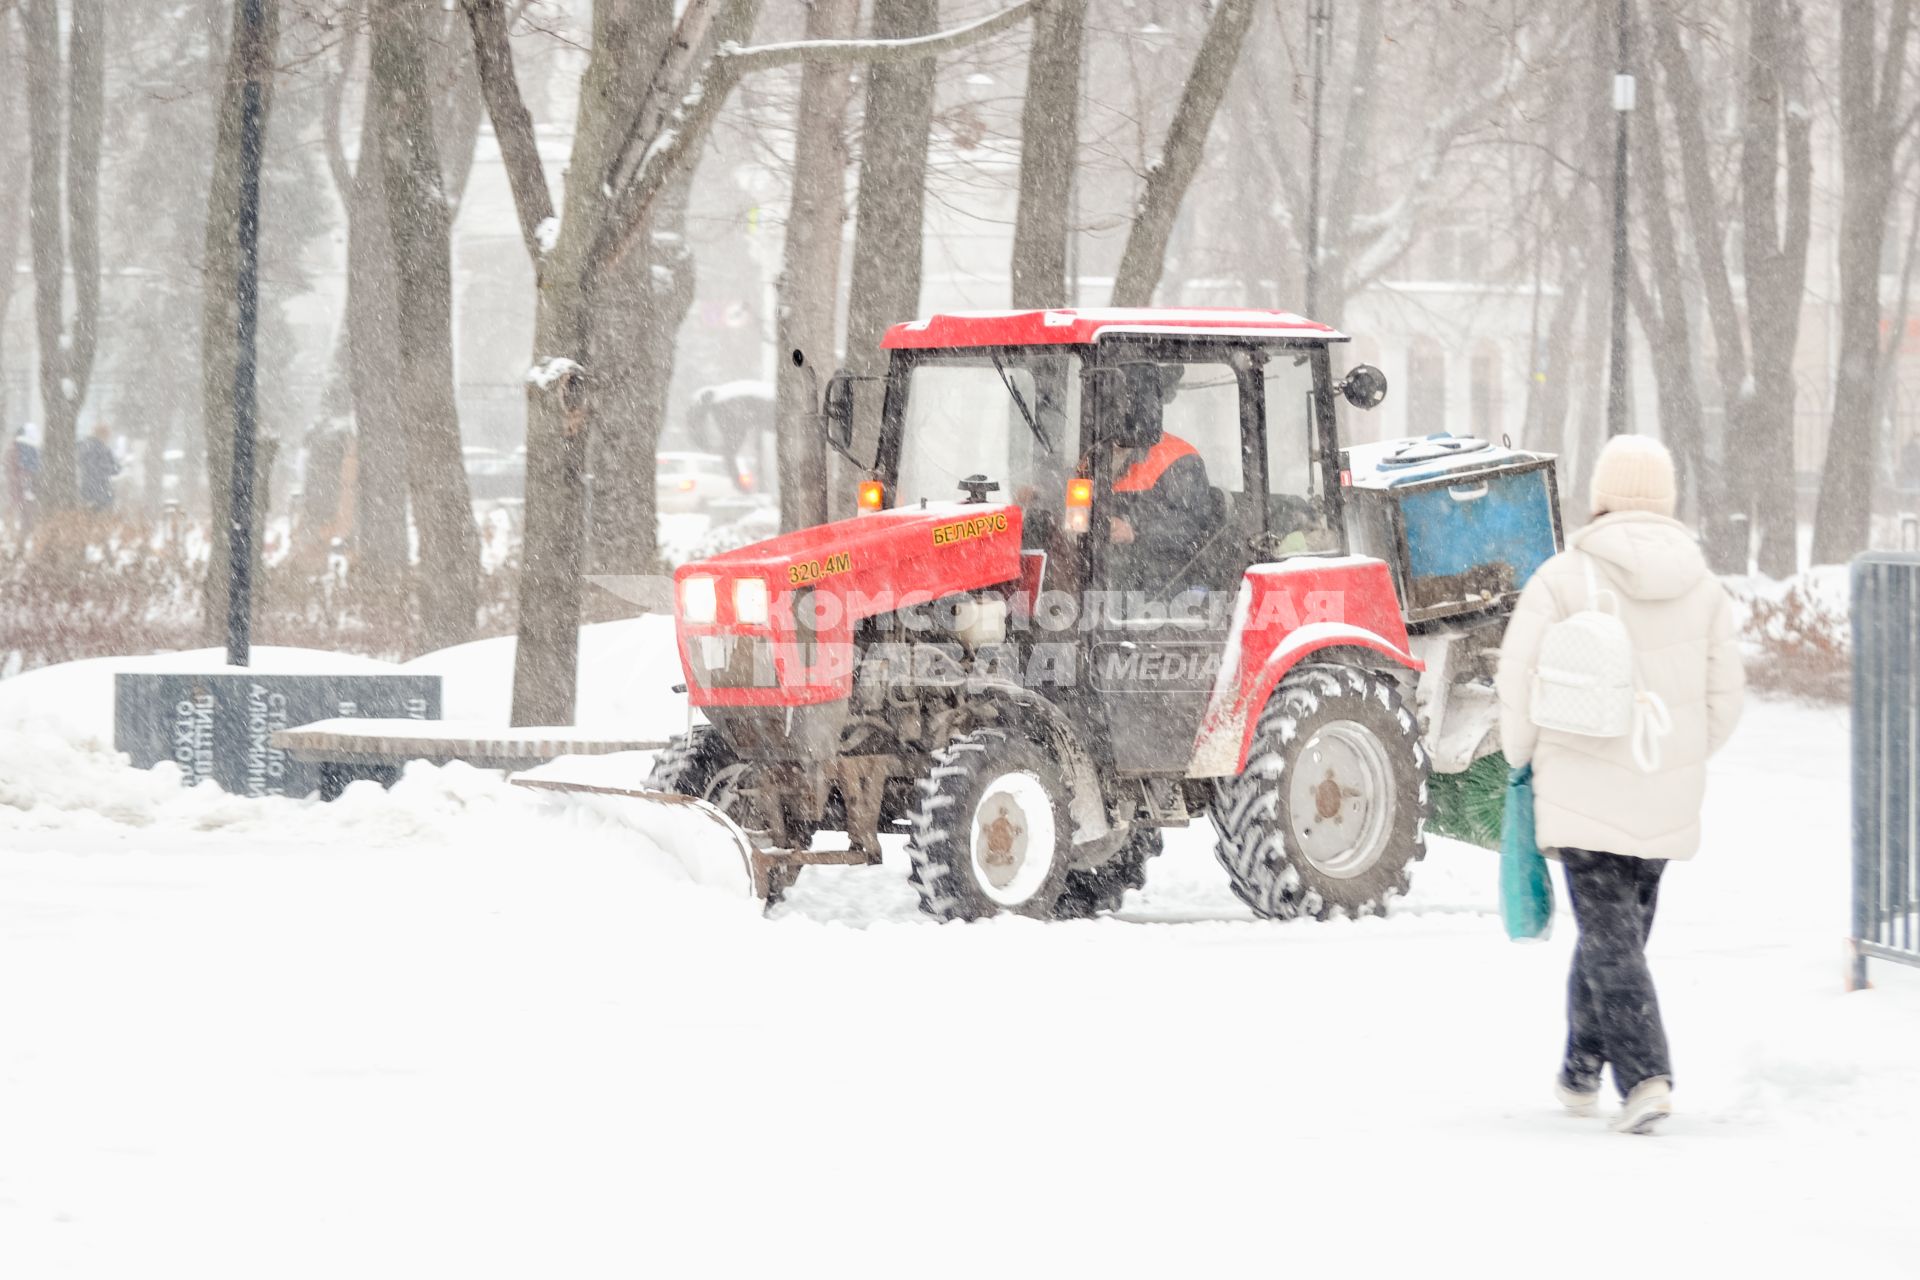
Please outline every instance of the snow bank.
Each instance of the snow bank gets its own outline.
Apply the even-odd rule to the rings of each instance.
[[[664,614],[583,626],[580,641],[580,679],[576,710],[577,726],[629,736],[665,738],[686,729],[688,701],[671,687],[682,682],[672,619]],[[516,639],[501,637],[468,643],[425,655],[403,664],[398,671],[442,676],[444,718],[508,723]]]
[[[226,664],[226,650],[209,648],[178,652],[79,660],[36,669],[0,681],[0,728],[49,734],[77,743],[112,743],[114,676],[121,673],[217,673],[242,671]],[[253,648],[251,670],[279,674],[356,674],[392,672],[402,669],[378,659],[302,648],[261,646]]]
[[[580,728],[634,737],[663,738],[686,729],[686,697],[671,690],[681,679],[671,617],[652,615],[581,628],[581,678],[577,720]],[[220,672],[241,670],[226,666],[224,649],[205,649],[173,653],[82,660],[39,669],[0,681],[0,730],[45,734],[76,744],[111,744],[113,737],[114,675],[124,672]],[[506,724],[509,718],[515,640],[502,636],[437,651],[399,665],[354,655],[298,648],[255,647],[250,670],[280,674],[415,673],[443,677],[443,718]]]
[[[125,756],[94,743],[76,744],[58,736],[0,729],[0,833],[16,848],[52,834],[119,841],[147,833],[164,838],[246,837],[249,853],[292,847],[343,851],[506,848],[524,851],[567,848],[585,837],[618,849],[654,879],[704,887],[753,906],[741,856],[696,809],[654,806],[613,798],[563,796],[513,787],[497,774],[460,765],[411,764],[390,791],[370,782],[355,783],[337,800],[235,797],[212,785],[184,788],[176,765],[165,762],[147,770],[131,768]],[[646,776],[646,753],[593,759],[612,785],[633,785]]]

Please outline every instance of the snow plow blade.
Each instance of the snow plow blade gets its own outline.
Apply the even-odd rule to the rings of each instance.
[[[770,907],[792,883],[802,867],[809,865],[865,865],[871,860],[863,853],[849,849],[836,850],[765,848],[758,846],[747,831],[707,801],[673,792],[610,786],[549,777],[523,776],[512,778],[512,784],[531,790],[638,800],[662,807],[662,816],[671,813],[675,822],[708,829],[688,831],[689,840],[673,842],[674,850],[696,883],[740,893],[743,888]],[[692,859],[679,853],[684,847],[701,851]]]

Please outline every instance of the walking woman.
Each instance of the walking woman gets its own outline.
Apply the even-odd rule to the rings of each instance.
[[[1568,1040],[1555,1094],[1571,1112],[1596,1113],[1603,1065],[1609,1065],[1624,1106],[1613,1128],[1645,1134],[1671,1112],[1672,1073],[1667,1040],[1645,954],[1662,874],[1669,861],[1689,859],[1698,849],[1707,759],[1727,741],[1740,714],[1744,680],[1728,596],[1706,565],[1693,533],[1675,519],[1674,463],[1664,445],[1645,437],[1629,435],[1610,439],[1596,465],[1591,487],[1592,520],[1528,581],[1504,639],[1497,676],[1504,750],[1511,766],[1533,766],[1537,844],[1562,862],[1578,934],[1568,993]],[[1531,719],[1533,680],[1544,632],[1557,621],[1594,606],[1595,599],[1620,617],[1631,639],[1640,690],[1664,702],[1671,724],[1658,741],[1658,764],[1645,770],[1645,742],[1637,760],[1632,735],[1603,739],[1536,727]]]

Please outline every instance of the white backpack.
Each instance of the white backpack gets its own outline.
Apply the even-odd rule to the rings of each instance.
[[[1634,760],[1643,772],[1653,772],[1660,764],[1659,740],[1672,728],[1668,710],[1658,694],[1642,690],[1636,680],[1632,639],[1618,612],[1616,593],[1598,589],[1592,556],[1582,553],[1588,596],[1586,608],[1550,625],[1544,632],[1533,678],[1530,719],[1537,727],[1604,739],[1630,735]],[[1603,594],[1612,602],[1610,610],[1600,607]]]

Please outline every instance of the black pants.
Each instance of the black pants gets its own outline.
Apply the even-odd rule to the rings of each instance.
[[[1579,934],[1569,981],[1569,1033],[1562,1082],[1581,1091],[1597,1091],[1602,1065],[1611,1063],[1615,1084],[1622,1096],[1648,1078],[1671,1075],[1667,1040],[1644,950],[1654,919],[1659,883],[1666,861],[1568,848],[1560,851]]]

